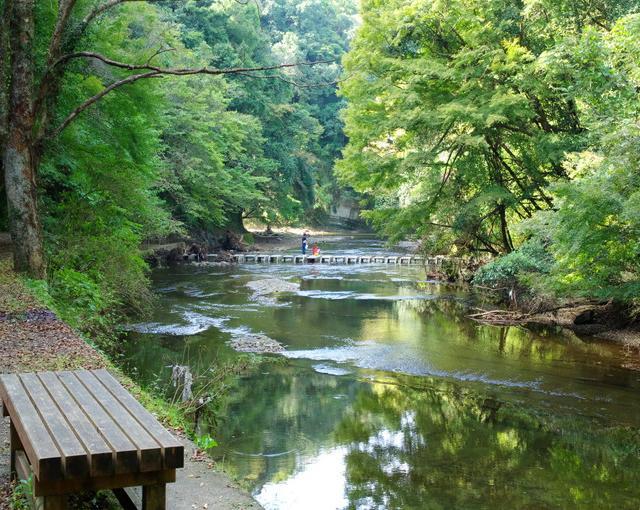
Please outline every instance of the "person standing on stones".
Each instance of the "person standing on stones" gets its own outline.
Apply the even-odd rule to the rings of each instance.
[[[309,235],[307,231],[306,230],[303,234],[302,239],[302,244],[301,248],[303,256],[304,254],[305,256],[308,248],[308,245]]]

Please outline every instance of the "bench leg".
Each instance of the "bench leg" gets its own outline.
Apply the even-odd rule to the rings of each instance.
[[[138,510],[136,505],[125,488],[117,488],[111,490],[120,504],[123,510]]]
[[[142,510],[166,510],[166,484],[159,484],[157,485],[151,485],[143,486],[142,493]]]
[[[16,459],[17,452],[23,450],[22,444],[19,438],[13,422],[14,421],[10,420],[10,476],[12,480],[17,480]]]

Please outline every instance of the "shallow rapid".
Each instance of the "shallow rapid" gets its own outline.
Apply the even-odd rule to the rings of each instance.
[[[219,464],[238,478],[266,509],[613,508],[636,508],[640,490],[639,436],[640,412],[640,373],[626,368],[631,354],[618,347],[558,332],[480,326],[465,317],[482,297],[427,280],[419,267],[352,265],[249,265],[226,267],[184,267],[156,271],[152,277],[161,302],[152,321],[131,325],[125,367],[142,383],[168,388],[173,364],[188,365],[195,373],[241,356],[232,348],[248,337],[275,347],[269,358],[235,382],[224,402],[202,419],[201,432],[209,431],[220,445],[210,451]],[[369,241],[352,246],[350,252],[376,252],[381,246]],[[263,279],[278,282],[273,293]]]

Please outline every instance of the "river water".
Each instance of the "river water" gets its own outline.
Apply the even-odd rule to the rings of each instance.
[[[244,265],[233,267],[181,267],[153,272],[153,283],[161,299],[152,321],[133,326],[126,349],[126,368],[140,383],[165,389],[169,384],[172,364],[188,365],[196,375],[239,357],[228,342],[257,332],[282,343],[285,351],[250,369],[246,375],[231,379],[227,397],[202,419],[200,433],[209,432],[220,443],[210,454],[245,485],[266,509],[466,509],[639,508],[640,489],[640,373],[626,368],[633,354],[615,346],[556,332],[480,326],[465,317],[481,298],[455,288],[426,280],[421,268],[377,265]],[[299,288],[273,296],[257,296],[248,284],[265,278],[299,284]],[[383,251],[378,242],[360,241],[349,248],[359,253]],[[326,245],[333,254],[348,253]]]

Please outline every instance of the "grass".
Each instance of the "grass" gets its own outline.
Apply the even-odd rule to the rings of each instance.
[[[42,308],[42,306],[34,294],[30,291],[25,282],[20,276],[13,271],[12,266],[12,261],[9,259],[0,259],[0,312],[13,315],[17,315],[34,308]]]

